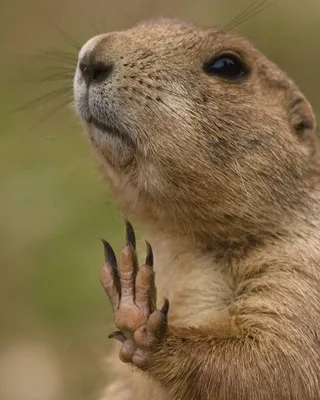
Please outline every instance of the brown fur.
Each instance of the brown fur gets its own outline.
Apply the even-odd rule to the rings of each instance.
[[[80,51],[79,62],[87,63],[101,61],[113,64],[112,74],[102,82],[91,86],[89,101],[79,69],[75,77],[75,105],[85,124],[102,167],[123,210],[146,227],[155,255],[156,281],[159,296],[166,296],[170,300],[169,329],[165,342],[156,355],[150,368],[142,373],[120,362],[117,345],[108,363],[115,374],[101,399],[210,400],[320,400],[320,158],[315,119],[311,106],[293,82],[276,66],[244,39],[226,32],[201,28],[173,20],[146,21],[130,30],[95,37]],[[245,81],[234,83],[205,74],[202,63],[224,50],[239,53],[251,68],[251,74]],[[107,128],[99,129],[90,122],[90,113]],[[114,127],[121,132],[112,134]]]

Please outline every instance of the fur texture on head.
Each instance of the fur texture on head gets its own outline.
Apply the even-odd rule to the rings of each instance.
[[[124,211],[149,226],[149,239],[154,249],[157,291],[170,300],[168,334],[146,374],[134,373],[117,359],[120,350],[116,347],[108,365],[116,374],[102,399],[211,400],[275,400],[314,400],[319,398],[320,238],[320,156],[312,107],[291,80],[246,40],[221,30],[205,29],[174,20],[158,20],[144,22],[127,31],[101,35],[90,40],[81,50],[75,80],[75,106],[85,125],[102,167]],[[246,67],[246,74],[239,79],[231,80],[208,72],[208,63],[224,54],[236,54]]]
[[[281,232],[289,222],[310,206],[310,190],[315,176],[319,176],[318,153],[316,142],[316,122],[311,106],[295,85],[272,63],[252,46],[247,40],[223,31],[199,28],[182,22],[164,19],[144,22],[127,31],[96,36],[82,48],[75,78],[75,106],[86,125],[87,130],[117,197],[126,212],[141,221],[198,236],[228,241],[238,241],[250,236]],[[240,56],[250,72],[244,79],[232,81],[208,74],[203,66],[218,55],[233,52]],[[93,66],[108,66],[108,76],[89,83],[85,81],[81,69]]]

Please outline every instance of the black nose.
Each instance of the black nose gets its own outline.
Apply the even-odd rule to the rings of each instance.
[[[110,76],[112,72],[114,67],[112,63],[107,63],[99,61],[91,61],[87,62],[80,62],[79,67],[83,77],[85,80],[87,84],[93,83],[97,83],[101,82],[105,80]]]

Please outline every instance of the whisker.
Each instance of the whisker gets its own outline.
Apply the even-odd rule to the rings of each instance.
[[[54,73],[63,75],[65,74],[69,74],[73,75],[76,69],[76,66],[58,66],[56,67],[44,67],[44,71],[43,72],[47,73],[54,74]]]
[[[42,8],[42,18],[46,19],[49,25],[50,25],[56,29],[66,41],[70,46],[78,51],[81,49],[81,45],[78,43],[76,39],[62,29],[61,28],[54,20],[50,15],[45,8]],[[37,3],[37,7],[41,7],[41,4]]]
[[[40,126],[43,123],[50,117],[55,114],[66,106],[71,103],[71,99],[69,96],[68,100],[65,101],[54,108],[47,113],[44,117],[40,118],[37,123],[30,128],[29,132],[32,130],[34,130]]]
[[[40,50],[38,53],[31,55],[33,58],[42,59],[53,61],[71,61],[71,62],[76,64],[78,59],[78,54],[75,54],[70,52],[59,50],[58,50],[54,48],[51,50]]]
[[[252,11],[253,8],[257,7],[257,4],[259,7],[259,3],[261,3],[261,0],[254,0],[253,2],[252,2],[246,7],[238,14],[234,17],[222,27],[222,30],[229,29],[227,28],[245,15]],[[265,1],[266,0],[262,0],[264,3]]]
[[[58,74],[60,75],[53,75],[42,77],[28,78],[28,79],[13,81],[15,82],[6,82],[0,85],[0,89],[2,87],[7,88],[18,87],[21,85],[33,85],[39,83],[47,83],[60,82],[64,84],[66,83],[70,83],[71,84],[67,86],[70,90],[72,89],[73,75],[74,74],[66,75],[62,75]]]
[[[273,0],[275,1],[268,3],[270,4],[265,4],[265,6],[259,9],[254,12],[253,12],[245,18],[239,21],[229,28],[229,30],[233,29],[239,26],[249,20],[253,18],[257,15],[262,13],[264,11],[271,7],[272,5],[276,4],[277,0]]]
[[[65,94],[69,92],[69,94],[71,89],[72,91],[72,87],[65,87],[57,89],[56,89],[37,98],[29,102],[14,109],[9,111],[9,114],[15,113],[20,111],[24,111],[28,110],[28,109],[48,101],[51,101],[55,99],[59,96]]]
[[[74,74],[70,72],[70,73],[66,74],[68,73],[63,74],[59,73],[49,75],[42,77],[38,77],[27,79],[21,80],[14,83],[18,84],[24,84],[37,83],[41,83],[57,81],[72,81],[73,79]]]
[[[95,33],[95,34],[100,35],[102,32],[98,29],[96,25],[91,19],[90,17],[90,24],[92,28]]]
[[[82,46],[71,36],[64,31],[58,26],[54,23],[54,24],[58,31],[65,39],[70,40],[70,43],[71,47],[72,47],[78,51],[80,51],[80,50]]]
[[[277,0],[272,1],[268,0],[255,0],[244,10],[234,18],[222,27],[220,30],[225,31],[229,31],[244,23],[245,22],[250,19],[264,11],[271,6],[276,3]]]

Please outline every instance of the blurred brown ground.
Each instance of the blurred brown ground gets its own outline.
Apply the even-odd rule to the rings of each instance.
[[[68,99],[68,94],[41,102],[14,113],[9,111],[72,82],[40,82],[51,68],[64,64],[74,67],[69,60],[45,60],[32,55],[51,48],[76,53],[66,36],[81,44],[96,33],[129,27],[135,20],[149,16],[175,16],[206,25],[222,25],[242,11],[252,0],[171,1],[136,1],[32,0],[0,1],[0,175],[1,181],[0,204],[0,400],[93,400],[108,377],[102,363],[109,344],[107,338],[110,313],[109,305],[99,283],[98,274],[102,258],[102,248],[95,235],[107,237],[118,251],[123,240],[123,226],[120,215],[96,169],[95,163],[77,120],[68,106],[46,118],[48,114]],[[316,111],[320,110],[319,82],[320,60],[319,46],[320,32],[320,4],[318,0],[279,0],[276,4],[236,29],[239,33],[249,36],[255,44],[292,76],[301,87],[313,104]]]

